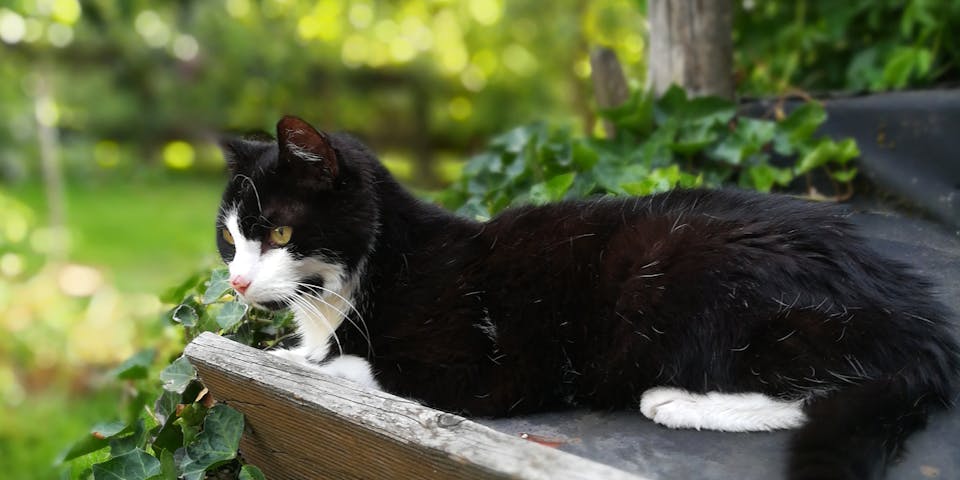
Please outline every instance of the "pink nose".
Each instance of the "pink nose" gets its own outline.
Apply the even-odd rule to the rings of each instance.
[[[251,282],[250,280],[240,275],[234,275],[230,277],[230,283],[233,288],[240,294],[244,294]]]

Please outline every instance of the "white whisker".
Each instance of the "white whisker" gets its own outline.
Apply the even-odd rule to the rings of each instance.
[[[339,294],[329,289],[309,284],[298,283],[296,284],[311,290],[312,294],[304,293],[300,294],[313,299],[314,299],[335,311],[351,324],[362,335],[366,342],[371,356],[373,353],[372,340],[366,324],[356,307],[345,298]],[[322,294],[317,294],[318,290],[322,292],[328,292],[336,296],[349,306],[353,311],[357,313],[358,320],[363,326],[362,328],[345,312],[323,299]]]
[[[343,355],[343,349],[335,330],[330,322],[319,309],[312,305],[301,295],[296,295],[288,299],[299,308],[305,311],[305,313],[313,313],[326,324],[338,348],[338,350],[341,356]]]

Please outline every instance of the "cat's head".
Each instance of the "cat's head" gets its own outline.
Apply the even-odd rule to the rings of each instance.
[[[276,139],[262,138],[225,139],[222,143],[230,174],[217,217],[217,244],[221,257],[229,267],[231,284],[246,302],[274,309],[290,306],[306,296],[330,297],[343,294],[356,278],[372,248],[378,223],[377,199],[373,186],[373,165],[376,161],[369,152],[349,136],[320,132],[299,118],[286,116],[277,123]]]

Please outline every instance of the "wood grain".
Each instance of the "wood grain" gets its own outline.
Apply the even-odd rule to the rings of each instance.
[[[217,399],[245,414],[246,427],[241,444],[241,453],[246,461],[260,467],[270,480],[301,479],[501,479],[584,479],[643,480],[637,476],[567,453],[495,431],[459,416],[425,407],[415,402],[381,392],[366,389],[347,381],[327,376],[307,366],[294,363],[210,333],[204,333],[187,346],[185,354],[198,371],[201,379]]]

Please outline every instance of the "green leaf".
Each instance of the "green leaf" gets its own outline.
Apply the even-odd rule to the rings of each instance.
[[[208,409],[199,403],[192,403],[185,406],[180,413],[179,418],[173,423],[180,427],[182,439],[181,444],[185,445],[192,443],[200,432],[200,428],[207,413]]]
[[[679,130],[679,134],[676,140],[669,145],[670,150],[682,155],[689,156],[694,154],[703,150],[717,140],[718,135],[712,126],[704,123],[705,124],[696,124]]]
[[[160,474],[153,480],[177,480],[179,474],[177,470],[173,453],[168,450],[161,450],[159,459],[161,467],[160,470]]]
[[[823,139],[811,150],[804,155],[797,164],[797,169],[798,173],[804,173],[819,167],[832,163],[844,165],[850,160],[859,156],[859,149],[853,139],[846,139],[838,143],[827,139]]]
[[[889,87],[898,88],[906,87],[909,83],[911,78],[915,72],[918,76],[922,76],[928,73],[932,60],[932,53],[927,49],[915,47],[897,47],[889,57],[884,67],[882,76],[884,84]]]
[[[826,111],[821,104],[814,102],[808,102],[793,110],[786,118],[777,124],[778,128],[785,133],[776,139],[775,147],[777,152],[783,155],[792,155],[796,150],[796,146],[809,140],[827,118]]]
[[[794,176],[791,170],[778,168],[765,163],[748,167],[742,178],[746,179],[747,186],[763,192],[769,192],[774,185],[786,186],[793,180]]]
[[[120,421],[112,421],[110,422],[102,422],[95,425],[88,434],[85,435],[60,456],[59,462],[65,462],[90,453],[107,447],[110,439],[124,431],[128,428],[124,422]]]
[[[858,172],[857,168],[851,168],[847,170],[835,171],[830,174],[836,180],[840,182],[845,183],[852,181],[856,176]]]
[[[520,153],[534,136],[539,132],[540,126],[535,124],[526,126],[517,127],[493,139],[489,144],[493,147],[498,147],[509,153]]]
[[[109,439],[119,434],[128,429],[128,427],[124,422],[118,421],[112,421],[108,422],[102,422],[95,425],[91,430],[91,436],[102,439]]]
[[[201,480],[205,471],[235,458],[244,426],[243,415],[233,409],[222,404],[218,404],[211,408],[203,423],[203,429],[194,442],[178,452],[180,469],[185,480]]]
[[[217,315],[216,320],[219,326],[224,330],[228,330],[238,324],[243,318],[248,308],[248,305],[237,301],[224,304]]]
[[[168,391],[179,393],[183,392],[191,382],[197,378],[197,374],[196,370],[189,362],[186,358],[181,356],[163,370],[160,374],[160,378],[163,383],[163,388]]]
[[[255,466],[251,465],[244,465],[241,470],[238,476],[238,480],[266,480],[265,476],[260,469]]]
[[[681,114],[684,110],[688,103],[686,92],[676,84],[672,84],[668,89],[656,102],[654,108],[654,116],[658,125],[664,124],[671,118]]]
[[[562,199],[573,183],[576,176],[576,172],[569,172],[569,173],[558,175],[545,182],[538,183],[531,188],[529,194],[529,201],[535,204],[541,204]]]
[[[185,327],[191,328],[196,326],[199,318],[195,309],[189,305],[183,304],[176,307],[171,316],[172,320],[183,325]]]
[[[155,354],[155,350],[149,348],[140,351],[130,357],[118,366],[111,372],[116,378],[129,380],[146,378]]]
[[[710,126],[714,126],[718,124],[725,124],[731,120],[736,114],[736,104],[731,101],[716,97],[710,96],[693,98],[683,109],[681,119],[687,122],[694,122]]]
[[[597,163],[600,155],[585,142],[578,141],[573,143],[572,153],[574,166],[575,165],[580,171],[592,169]]]
[[[846,164],[851,160],[860,156],[860,151],[856,142],[853,138],[847,138],[837,143],[837,146],[835,162],[844,165]]]
[[[123,455],[112,458],[105,462],[93,465],[92,469],[95,480],[145,480],[160,473],[161,465],[158,459],[138,448]]]
[[[154,413],[160,422],[166,422],[170,417],[175,415],[176,411],[177,405],[181,403],[181,398],[182,394],[166,390],[163,390],[161,394],[154,403]]]
[[[135,450],[144,448],[147,440],[147,430],[145,427],[144,419],[140,418],[135,422],[133,431],[131,434],[123,436],[116,436],[111,439],[109,443],[112,457],[118,457]]]
[[[206,305],[211,304],[219,300],[227,291],[231,289],[229,281],[229,273],[227,269],[216,269],[213,273],[210,279],[209,284],[202,297],[202,303]]]

